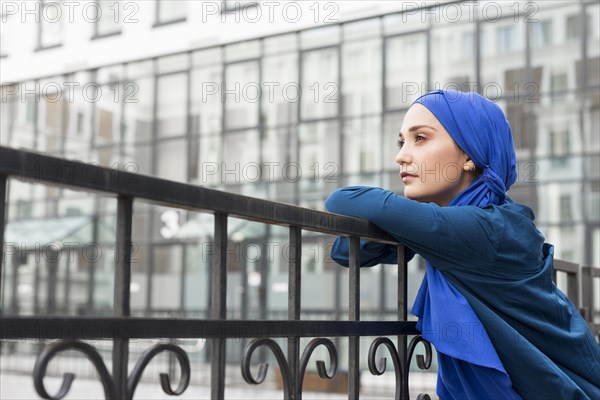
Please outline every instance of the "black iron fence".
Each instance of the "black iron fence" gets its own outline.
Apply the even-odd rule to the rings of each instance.
[[[554,260],[554,281],[557,281],[558,273],[562,273],[566,274],[566,295],[575,305],[579,305],[579,309],[581,314],[587,322],[596,339],[600,342],[600,308],[598,305],[598,297],[600,293],[593,290],[598,283],[596,279],[600,280],[600,267],[581,265],[563,260]]]
[[[7,178],[10,178],[117,196],[117,214],[113,317],[3,316],[1,324],[1,339],[57,339],[61,341],[50,344],[39,354],[33,374],[36,390],[41,397],[60,398],[66,394],[75,376],[67,373],[57,395],[49,395],[43,383],[49,361],[58,353],[70,349],[83,353],[93,363],[102,381],[106,398],[132,398],[144,368],[157,353],[171,352],[179,361],[181,378],[177,388],[173,388],[168,375],[161,375],[161,386],[166,393],[179,394],[186,389],[191,375],[189,357],[181,348],[169,343],[167,339],[184,338],[208,338],[211,345],[211,398],[225,399],[226,338],[251,339],[244,351],[241,364],[243,378],[250,384],[259,384],[265,379],[267,364],[261,364],[256,375],[251,372],[251,358],[257,348],[266,348],[272,352],[282,375],[284,398],[301,399],[302,383],[312,353],[319,346],[326,348],[330,356],[329,369],[323,361],[317,361],[317,371],[324,380],[333,377],[337,371],[338,348],[330,338],[348,337],[348,395],[350,399],[359,399],[359,360],[361,353],[359,338],[366,336],[376,337],[367,355],[370,369],[375,374],[382,374],[385,366],[375,360],[376,349],[383,344],[390,352],[396,376],[396,398],[408,398],[408,366],[418,343],[424,344],[427,357],[418,356],[418,365],[423,368],[430,367],[432,347],[417,336],[407,343],[407,335],[417,335],[414,322],[407,321],[406,270],[403,246],[398,245],[398,302],[397,321],[360,321],[360,280],[358,256],[359,238],[397,245],[394,239],[366,221],[164,180],[8,148],[0,148],[0,199],[6,199]],[[130,316],[130,295],[133,203],[136,199],[173,207],[214,213],[214,254],[211,275],[212,298],[210,304],[210,319],[136,318]],[[227,246],[227,224],[229,216],[289,227],[289,255],[288,314],[286,320],[228,320],[226,310],[227,274],[226,268]],[[348,320],[300,320],[302,229],[351,237]],[[110,373],[96,348],[82,341],[90,325],[94,327],[94,338],[113,340],[112,369]],[[128,371],[129,340],[161,338],[167,342],[153,346],[143,353],[132,371]],[[0,204],[0,222],[6,218],[6,200]],[[301,353],[300,338],[314,338]],[[283,349],[273,338],[287,338],[287,349]],[[397,345],[383,336],[398,336]],[[89,180],[90,175],[101,178]]]
[[[186,390],[192,373],[188,354],[179,346],[169,342],[174,339],[205,338],[210,342],[210,373],[211,399],[225,399],[226,342],[231,338],[248,340],[241,358],[241,375],[249,384],[261,384],[265,378],[268,364],[260,363],[255,375],[250,367],[256,349],[269,350],[279,367],[284,399],[301,399],[304,378],[312,353],[319,347],[327,350],[330,362],[316,361],[317,373],[323,379],[331,379],[338,371],[338,346],[336,338],[347,338],[348,346],[348,399],[359,399],[360,358],[366,356],[370,372],[377,376],[385,371],[385,359],[377,360],[377,349],[383,346],[389,351],[395,374],[395,399],[409,399],[409,367],[418,343],[422,343],[425,354],[416,357],[418,367],[425,370],[431,366],[431,345],[422,339],[413,322],[407,320],[407,268],[402,245],[367,221],[160,179],[128,173],[35,153],[0,147],[0,244],[4,248],[4,231],[7,209],[7,182],[8,178],[117,196],[115,265],[114,272],[114,310],[112,317],[21,316],[4,313],[0,325],[2,341],[19,339],[56,340],[45,346],[38,356],[33,373],[35,389],[42,398],[60,398],[66,395],[76,375],[67,373],[57,394],[48,393],[43,382],[49,363],[57,354],[67,350],[75,350],[85,355],[94,366],[101,380],[106,399],[132,399],[145,367],[158,353],[171,353],[179,363],[179,383],[174,389],[170,374],[161,374],[160,383],[165,393],[176,395]],[[137,200],[214,214],[214,248],[211,271],[210,319],[183,318],[147,318],[131,317],[130,297],[133,205]],[[288,264],[289,272],[287,318],[274,320],[227,320],[227,224],[230,216],[289,228]],[[347,320],[301,320],[301,267],[302,230],[348,236],[350,240],[349,303]],[[398,245],[397,321],[361,321],[360,306],[359,242],[361,238],[373,241]],[[579,269],[571,264],[558,262],[557,267],[569,274],[568,293],[585,314],[597,335],[599,326],[591,322],[594,315],[592,276],[599,277],[598,268],[583,268],[581,272],[589,277],[579,301],[578,277]],[[166,342],[151,346],[141,354],[132,370],[128,370],[130,343],[131,339],[161,339]],[[90,325],[94,327],[94,339],[113,340],[111,372],[97,349],[88,343]],[[374,337],[368,350],[361,349],[360,338]],[[301,352],[300,338],[313,338]],[[288,348],[282,349],[276,338],[284,338]],[[396,343],[388,337],[396,337]],[[429,398],[423,394],[417,398]]]

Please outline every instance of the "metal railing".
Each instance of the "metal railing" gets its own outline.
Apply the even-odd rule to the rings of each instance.
[[[582,265],[562,260],[554,260],[554,280],[556,283],[558,276],[558,272],[566,274],[566,295],[579,309],[582,316],[586,321],[595,337],[600,341],[600,323],[596,322],[599,318],[600,309],[597,305],[597,301],[594,297],[594,279],[600,279],[600,267]]]
[[[330,338],[348,338],[348,399],[359,399],[360,337],[375,337],[367,353],[368,368],[373,375],[381,375],[385,369],[384,360],[376,360],[377,349],[383,345],[390,353],[395,373],[395,399],[409,399],[409,367],[417,344],[423,343],[426,356],[418,355],[416,359],[419,369],[430,368],[432,348],[419,334],[413,322],[407,320],[407,267],[404,255],[404,247],[390,236],[367,221],[160,179],[128,173],[26,151],[0,147],[0,244],[4,250],[4,230],[6,215],[8,178],[112,195],[117,198],[116,252],[114,275],[114,317],[21,316],[4,315],[0,323],[0,340],[26,339],[60,339],[46,346],[39,355],[33,372],[36,391],[44,398],[61,398],[68,392],[75,375],[66,373],[59,392],[53,396],[47,392],[43,382],[50,360],[59,353],[69,349],[78,351],[88,357],[100,376],[106,399],[132,399],[145,367],[158,353],[168,352],[176,358],[180,366],[179,387],[173,388],[169,374],[161,374],[161,386],[166,393],[175,395],[184,392],[190,381],[190,361],[185,351],[168,340],[180,338],[207,338],[211,345],[211,399],[225,399],[226,339],[250,339],[241,357],[241,373],[245,381],[251,384],[261,384],[265,379],[267,364],[260,364],[257,375],[251,372],[251,359],[257,348],[270,349],[279,367],[285,399],[301,399],[303,382],[310,358],[316,348],[323,347],[330,356],[329,369],[323,361],[317,361],[318,375],[324,379],[331,379],[337,373],[338,347]],[[131,317],[130,298],[133,205],[136,200],[214,214],[214,255],[210,272],[212,289],[210,319],[148,318]],[[227,225],[229,216],[289,227],[289,270],[287,319],[269,320],[227,320]],[[350,240],[349,269],[349,307],[347,320],[301,320],[301,267],[302,230],[348,236]],[[360,306],[359,238],[398,246],[397,321],[361,321]],[[556,260],[556,270],[567,273],[567,294],[580,309],[596,336],[600,329],[593,321],[595,315],[592,279],[600,277],[599,268],[583,267],[580,274],[578,265]],[[110,373],[98,350],[84,341],[88,326],[94,326],[94,339],[113,340],[112,369]],[[167,342],[152,346],[142,353],[130,373],[128,369],[130,339],[160,339]],[[287,338],[286,352],[273,338]],[[301,352],[300,338],[313,338]],[[579,277],[583,275],[580,302]],[[398,337],[396,344],[386,336]],[[90,172],[97,179],[89,180]],[[430,398],[421,393],[418,398]],[[409,344],[407,338],[415,335]]]
[[[311,356],[317,347],[324,347],[329,352],[330,366],[317,360],[317,370],[320,378],[331,379],[337,372],[338,349],[330,338],[348,337],[348,399],[359,399],[359,361],[361,354],[359,339],[366,336],[378,337],[372,342],[367,356],[369,368],[374,375],[381,375],[385,368],[382,360],[376,361],[376,350],[383,345],[391,353],[396,381],[396,398],[408,399],[408,375],[410,362],[418,342],[424,345],[426,356],[417,356],[418,367],[425,369],[431,366],[431,345],[420,337],[414,322],[407,321],[407,268],[402,245],[372,224],[366,221],[166,180],[124,172],[32,152],[0,147],[0,221],[5,221],[8,178],[117,196],[116,251],[114,277],[114,317],[15,316],[6,314],[2,319],[0,339],[57,339],[61,341],[47,345],[39,355],[33,372],[36,391],[44,398],[61,398],[68,392],[75,375],[65,374],[61,387],[55,396],[47,392],[43,382],[49,363],[58,353],[71,349],[84,354],[94,365],[102,382],[106,399],[131,399],[144,369],[159,352],[169,352],[179,360],[181,378],[177,388],[172,387],[169,375],[161,373],[161,386],[167,394],[180,394],[187,388],[190,378],[190,361],[184,349],[167,342],[152,346],[141,355],[132,371],[128,371],[129,340],[136,339],[208,338],[211,344],[211,399],[225,399],[226,338],[251,339],[244,349],[241,368],[243,377],[248,383],[258,384],[264,381],[267,366],[261,363],[256,376],[251,373],[251,358],[257,348],[269,349],[274,355],[282,376],[284,399],[301,399],[303,379]],[[210,319],[138,318],[130,316],[130,295],[133,203],[138,200],[185,209],[214,213],[214,245],[211,275],[212,297],[210,304]],[[226,320],[227,269],[227,225],[229,216],[289,227],[289,277],[287,320]],[[301,267],[302,230],[348,236],[350,240],[349,285],[349,308],[347,320],[301,320]],[[360,321],[359,238],[398,246],[398,266],[397,321]],[[113,340],[112,369],[110,373],[98,350],[84,341],[89,326],[94,326],[95,338]],[[287,356],[274,338],[287,338]],[[300,338],[313,338],[300,354]],[[4,223],[0,235],[0,244],[4,248]],[[397,346],[385,336],[397,336]],[[408,335],[416,335],[409,344]]]

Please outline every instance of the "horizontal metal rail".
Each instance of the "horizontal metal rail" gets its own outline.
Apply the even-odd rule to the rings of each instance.
[[[336,235],[359,236],[364,239],[393,244],[397,244],[397,240],[368,221],[304,208],[287,204],[240,195],[226,192],[98,166],[59,158],[37,153],[9,148],[0,146],[0,175],[6,175],[26,181],[53,184],[77,190],[100,192],[106,195],[129,197],[171,207],[214,213],[220,212],[235,217],[271,224],[287,226],[298,226],[303,229]]]
[[[415,335],[420,333],[415,328],[416,322],[382,321],[342,321],[320,320],[301,321],[295,320],[203,320],[148,318],[73,318],[51,317],[2,317],[0,340],[15,339],[68,339],[73,340],[82,339],[86,340],[124,338],[150,339],[159,338],[202,338],[311,337],[325,336],[330,337],[357,336]]]

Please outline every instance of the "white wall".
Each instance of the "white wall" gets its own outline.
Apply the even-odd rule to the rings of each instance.
[[[91,40],[94,33],[96,17],[94,1],[58,1],[59,16],[50,18],[43,12],[39,16],[40,4],[34,1],[15,1],[1,0],[0,11],[2,22],[2,53],[8,56],[0,60],[0,78],[3,83],[19,81],[77,70],[230,42],[282,32],[293,31],[312,26],[334,24],[338,22],[402,9],[402,3],[410,3],[411,9],[424,3],[393,1],[261,1],[260,9],[250,8],[242,12],[221,14],[221,1],[188,0],[184,2],[187,7],[187,18],[185,22],[154,27],[155,20],[156,0],[136,1],[121,0],[118,16],[113,8],[110,12],[121,25],[122,34]],[[36,51],[38,44],[38,22],[44,19],[62,25],[63,33],[62,47]],[[118,0],[104,0],[110,3]]]

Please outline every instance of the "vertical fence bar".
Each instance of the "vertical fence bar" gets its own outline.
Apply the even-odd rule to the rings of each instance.
[[[58,273],[58,260],[59,254],[56,249],[52,249],[45,252],[51,255],[46,257],[47,280],[46,285],[47,296],[46,309],[46,315],[55,315],[57,311],[56,303],[56,299],[57,295],[56,291],[58,279],[57,275]]]
[[[581,273],[581,285],[582,283],[581,292],[581,309],[584,319],[588,322],[593,322],[593,287],[592,266],[582,266]]]
[[[227,235],[227,219],[228,217],[226,213],[216,212],[214,216],[214,252],[211,281],[212,285],[211,314],[211,319],[226,319],[226,312],[227,276],[226,260],[228,240]],[[226,346],[226,338],[214,338],[212,342],[211,375],[211,399],[216,400],[224,400],[225,378]]]
[[[130,316],[131,253],[132,249],[132,230],[133,198],[119,195],[117,209],[116,254],[116,258],[114,280],[114,317],[126,317]],[[112,356],[113,362],[112,370],[116,388],[117,398],[122,399],[130,398],[127,392],[128,358],[128,339],[113,339],[113,352]]]
[[[360,244],[359,237],[351,236],[349,240],[349,321],[360,321],[360,267],[359,248]],[[352,335],[349,339],[349,361],[348,370],[349,374],[348,389],[348,396],[349,400],[359,399],[359,360],[359,343],[360,337]]]
[[[580,272],[578,264],[562,260],[554,260],[554,264],[553,279],[556,284],[558,277],[558,272],[562,272],[566,274],[566,295],[578,308],[581,303],[579,296],[579,286]]]
[[[267,257],[260,257],[259,262],[259,270],[261,278],[259,288],[259,313],[260,319],[267,319],[268,299],[268,278],[269,274],[268,261]],[[271,230],[270,225],[271,224],[267,224],[264,239],[265,245],[269,239]]]
[[[3,174],[0,174],[0,240],[0,249],[3,255],[0,259],[0,304],[2,303],[4,290],[4,278],[4,261],[6,257],[7,252],[4,247],[4,232],[6,228],[6,218],[7,214],[6,209],[8,204],[7,191],[7,176]]]
[[[5,286],[4,273],[5,275],[4,261],[7,257],[6,256],[8,249],[5,249],[4,240],[4,233],[7,223],[7,215],[6,208],[8,207],[7,186],[7,176],[3,174],[0,174],[0,249],[2,252],[2,256],[0,259],[0,314],[5,312],[6,303],[4,300]],[[2,348],[2,342],[0,342],[0,353]]]
[[[23,255],[23,251],[17,248],[14,253],[12,257],[11,268],[11,299],[9,311],[11,315],[17,315],[19,312],[18,294],[17,290],[19,281],[19,266]]]
[[[39,291],[40,293],[40,281],[41,281],[40,277],[41,271],[40,273],[41,265],[37,262],[34,268],[34,296],[33,300],[34,304],[34,315],[39,315],[41,311],[39,297],[40,299]]]
[[[288,320],[299,320],[301,311],[301,252],[302,247],[301,228],[296,226],[291,226],[289,230],[289,261],[288,294]],[[292,384],[291,400],[300,400],[302,396],[302,388],[297,384],[300,380],[299,371],[300,337],[288,337],[288,363],[290,368]]]
[[[86,306],[88,313],[92,314],[94,307],[94,301],[95,283],[97,262],[96,259],[98,257],[94,257],[94,259],[88,258],[87,264],[88,272],[88,284],[87,288],[88,292],[87,295]],[[99,235],[98,228],[98,224],[99,220],[98,211],[99,207],[98,205],[98,201],[96,201],[95,209],[95,213],[92,219],[92,242],[97,245]]]
[[[403,245],[397,245],[397,252],[398,274],[397,300],[398,304],[398,321],[407,321],[407,264],[405,260],[405,249]],[[399,335],[397,348],[400,361],[403,371],[407,371],[409,367],[407,357],[407,335]],[[404,381],[403,384],[402,398],[408,400],[409,398],[408,381]]]
[[[378,320],[384,320],[386,312],[386,300],[387,296],[386,283],[387,278],[386,277],[386,269],[383,267],[381,267],[379,273],[379,296],[378,303],[379,301]]]
[[[579,295],[579,275],[578,271],[573,273],[567,273],[567,290],[568,296],[571,300],[576,306],[576,307],[580,307],[581,303]]]

